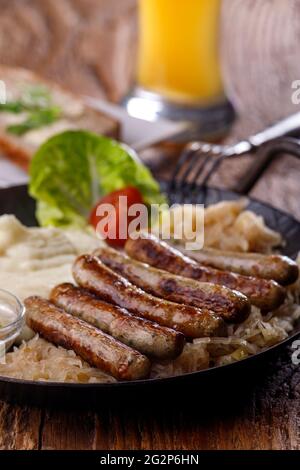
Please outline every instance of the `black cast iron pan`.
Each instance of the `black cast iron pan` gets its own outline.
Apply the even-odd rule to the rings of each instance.
[[[231,364],[180,376],[163,379],[155,379],[107,384],[77,384],[27,381],[9,378],[0,377],[0,398],[10,401],[31,404],[61,405],[65,406],[74,405],[93,407],[106,400],[118,402],[150,397],[152,402],[155,400],[164,401],[165,397],[189,395],[190,399],[193,395],[198,398],[204,394],[208,394],[212,398],[212,390],[220,396],[220,385],[224,396],[224,389],[228,387],[232,390],[241,390],[242,384],[247,387],[261,374],[267,373],[269,361],[277,355],[287,353],[287,346],[300,332],[300,326],[296,325],[294,330],[286,340],[253,356]],[[249,209],[263,216],[268,226],[275,229],[281,233],[286,241],[283,253],[291,257],[295,258],[300,248],[300,223],[291,216],[268,205],[253,199],[249,198]],[[36,225],[34,213],[35,209],[34,201],[29,197],[26,186],[19,186],[0,190],[0,214],[9,213],[15,214],[23,223],[29,226]],[[240,194],[214,188],[200,188],[192,193],[189,203],[204,203],[208,205],[223,200],[232,200],[240,198]],[[180,200],[180,195],[173,192],[170,196],[172,203]],[[166,188],[162,182],[162,189]]]

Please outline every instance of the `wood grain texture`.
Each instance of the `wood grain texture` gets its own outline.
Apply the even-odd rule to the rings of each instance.
[[[300,369],[291,364],[291,351],[287,349],[277,360],[268,363],[263,375],[252,377],[250,389],[242,389],[239,398],[226,399],[222,401],[223,387],[220,383],[219,402],[202,399],[201,389],[198,399],[188,404],[178,397],[176,407],[166,402],[157,407],[148,401],[143,405],[135,404],[100,403],[98,411],[67,411],[23,408],[2,403],[0,409],[0,449],[59,449],[122,450],[151,449],[158,450],[255,449],[267,450],[288,449],[300,449]]]
[[[291,98],[293,93],[292,82],[300,78],[299,45],[300,23],[300,0],[222,0],[222,31],[221,52],[224,82],[227,93],[238,112],[243,116],[247,115],[249,131],[258,130],[262,122],[265,125],[300,110],[300,105],[294,105]]]
[[[288,352],[285,358],[274,364],[270,365],[262,382],[254,391],[238,402],[220,406],[216,406],[212,403],[199,401],[190,407],[185,408],[179,399],[177,408],[171,407],[166,403],[161,408],[157,409],[149,403],[141,409],[137,407],[123,407],[97,412],[95,416],[95,428],[93,449],[153,449],[157,450],[172,449],[186,450],[207,449],[279,449],[300,448],[299,429],[299,371],[291,365]],[[52,438],[57,441],[55,433]]]
[[[223,0],[222,5],[221,57],[224,81],[226,92],[239,114],[239,118],[230,135],[230,141],[238,140],[263,129],[267,126],[286,116],[300,111],[300,105],[292,103],[292,82],[300,78],[299,44],[300,24],[300,0]],[[250,194],[291,213],[300,219],[300,211],[297,197],[300,174],[300,162],[290,157],[283,157],[278,159],[268,170],[265,176]],[[222,186],[234,186],[237,181],[242,178],[251,163],[251,159],[242,157],[233,164],[225,164],[213,183]]]
[[[40,429],[40,448],[50,450],[56,449],[81,450],[94,448],[95,420],[95,416],[93,412],[82,412],[76,411],[70,412],[50,410],[45,410],[45,414]]]
[[[142,407],[118,406],[100,402],[97,411],[66,411],[20,407],[0,402],[0,449],[7,449],[276,449],[300,449],[300,368],[291,365],[291,353],[287,348],[278,359],[268,364],[261,379],[253,378],[253,387],[240,394],[240,400],[221,405],[196,402],[186,408],[178,397],[177,407],[170,407],[166,401],[158,410],[148,402]],[[32,68],[67,85],[73,90],[118,99],[127,89],[131,81],[136,43],[135,0],[59,0],[0,0],[0,61]],[[260,129],[290,111],[289,86],[291,78],[300,78],[298,54],[299,20],[300,0],[224,0],[222,25],[223,64],[228,91],[238,105],[240,116],[227,140],[234,141]],[[300,169],[298,163],[289,156],[274,162],[267,175],[254,189],[253,194],[300,217],[298,198]],[[244,158],[239,162],[225,164],[216,179],[216,184],[230,186],[242,176],[251,160]],[[164,176],[170,173],[169,163],[164,165]],[[268,62],[269,50],[273,48],[272,61]]]
[[[40,445],[40,427],[42,414],[41,410],[34,408],[15,406],[0,401],[0,449],[12,450],[17,449],[31,450],[38,449]]]

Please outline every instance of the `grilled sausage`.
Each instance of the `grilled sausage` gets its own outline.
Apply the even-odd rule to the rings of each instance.
[[[181,305],[154,297],[132,284],[127,280],[110,269],[106,266],[96,257],[86,255],[78,257],[73,266],[73,276],[77,283],[82,287],[90,291],[104,300],[125,308],[135,314],[156,322],[164,326],[170,327],[180,331],[187,336],[194,338],[205,336],[221,336],[225,334],[226,330],[224,322],[219,316],[208,310],[197,309],[194,307]]]
[[[234,290],[240,291],[248,297],[251,303],[264,311],[270,311],[279,307],[285,299],[286,293],[285,289],[279,285],[274,281],[245,276],[231,272],[221,271],[216,269],[203,266],[190,258],[184,255],[178,250],[162,241],[152,234],[144,232],[136,239],[131,238],[127,240],[125,247],[126,252],[133,258],[137,260],[167,271],[197,280],[226,286]]]
[[[299,275],[299,269],[297,263],[285,256],[275,254],[271,255],[266,255],[255,253],[243,253],[224,251],[209,248],[196,251],[186,250],[181,244],[176,247],[183,253],[201,264],[222,270],[235,272],[241,274],[275,281],[282,285],[288,285],[294,283],[297,279]]]
[[[35,331],[48,340],[67,349],[72,349],[92,366],[102,369],[116,378],[120,380],[132,380],[145,378],[149,375],[150,369],[150,362],[147,357],[109,336],[93,326],[65,312],[48,301],[40,297],[34,296],[26,299],[25,301],[27,324]]]
[[[50,300],[59,307],[63,308],[67,312],[95,326],[113,337],[144,354],[160,359],[172,359],[178,356],[182,351],[185,341],[184,336],[180,333],[144,319],[133,316],[126,310],[98,299],[86,291],[68,283],[64,283],[55,287],[50,294]]]
[[[165,271],[154,268],[148,265],[134,260],[125,254],[108,247],[104,247],[96,250],[94,253],[103,263],[121,275],[125,277],[131,282],[151,294],[175,302],[190,305],[197,307],[210,309],[216,313],[226,321],[238,323],[243,321],[250,315],[250,304],[246,296],[236,291],[231,290],[226,287],[209,283],[205,283],[171,274]]]

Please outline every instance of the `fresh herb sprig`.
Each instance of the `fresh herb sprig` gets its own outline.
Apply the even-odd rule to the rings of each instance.
[[[0,112],[10,112],[16,114],[18,114],[24,111],[28,111],[25,108],[24,104],[20,101],[13,101],[15,102],[1,103],[0,104]]]
[[[53,123],[61,117],[62,113],[61,108],[53,104],[49,90],[45,87],[41,86],[32,86],[25,89],[21,98],[15,101],[8,102],[4,104],[0,104],[0,112],[8,112],[16,114],[27,113],[27,117],[23,122],[16,124],[7,126],[6,130],[10,133],[19,136],[23,135],[31,130],[37,129]]]
[[[42,127],[53,123],[58,120],[61,114],[60,108],[56,107],[47,109],[43,109],[30,113],[29,117],[23,122],[19,124],[11,125],[7,127],[7,131],[15,135],[20,136],[24,135],[28,131]]]

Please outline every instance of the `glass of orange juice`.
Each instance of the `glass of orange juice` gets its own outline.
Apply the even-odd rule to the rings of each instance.
[[[160,117],[189,122],[193,131],[197,136],[219,130],[232,120],[232,110],[224,95],[219,58],[219,29],[221,0],[139,0],[139,48],[137,66],[137,85],[133,92],[125,101],[128,112],[137,117],[154,120]]]

